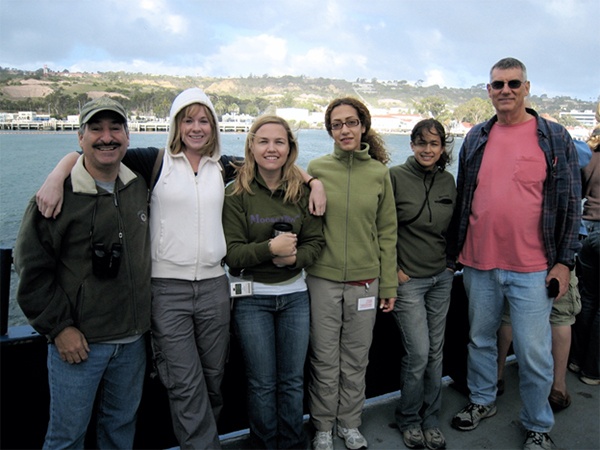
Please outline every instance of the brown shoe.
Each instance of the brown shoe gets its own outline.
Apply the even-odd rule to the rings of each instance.
[[[548,399],[552,410],[556,412],[565,409],[569,407],[571,403],[571,396],[567,393],[563,395],[559,390],[552,389],[550,395]]]

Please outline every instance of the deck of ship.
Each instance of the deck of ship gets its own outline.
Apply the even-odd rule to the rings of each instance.
[[[516,362],[510,362],[505,369],[506,392],[497,399],[498,412],[495,416],[484,420],[475,430],[464,432],[453,429],[450,425],[451,419],[456,412],[466,405],[467,399],[463,394],[449,386],[444,387],[441,417],[441,429],[447,439],[447,449],[521,449],[525,438],[525,432],[519,420],[521,402],[518,390],[518,366]],[[567,383],[572,402],[570,407],[555,414],[555,425],[550,435],[556,449],[581,450],[600,449],[600,387],[587,385],[581,382],[575,374],[568,372]],[[363,413],[363,423],[360,429],[369,442],[369,449],[405,449],[401,436],[394,422],[394,409],[400,393],[396,392],[368,400]],[[222,449],[248,449],[248,430],[241,431],[222,436]],[[334,449],[346,449],[343,442],[340,438],[334,437]]]
[[[9,327],[7,335],[0,336],[0,388],[2,395],[0,406],[0,448],[40,448],[43,442],[48,418],[49,395],[46,366],[47,343],[28,326]],[[401,353],[399,333],[391,315],[381,314],[377,318],[366,377],[368,399],[364,412],[361,430],[369,442],[369,449],[405,449],[398,429],[394,426],[394,409],[399,396],[399,361],[390,358],[390,348],[394,349],[397,359]],[[521,449],[525,434],[518,419],[521,403],[518,388],[518,367],[512,355],[505,370],[506,392],[497,400],[498,412],[496,416],[485,420],[473,431],[461,432],[449,427],[454,414],[465,406],[467,398],[451,385],[444,387],[441,417],[441,428],[446,437],[448,449]],[[573,404],[569,408],[556,414],[555,426],[550,434],[555,444],[553,448],[575,450],[600,449],[600,387],[584,385],[575,374],[569,372],[566,379]],[[225,377],[223,391],[225,406],[221,417],[222,447],[231,450],[249,448],[245,403],[245,377],[239,349],[233,339]],[[138,418],[138,427],[134,449],[154,449],[177,448],[171,425],[166,391],[159,380],[150,376],[149,370]],[[447,320],[446,343],[444,350],[444,373],[464,383],[468,334],[467,303],[461,278],[456,276]],[[94,431],[93,420],[89,432],[89,449],[93,446]],[[336,437],[333,446],[338,450],[344,449],[344,443]],[[21,432],[25,423],[27,433]]]

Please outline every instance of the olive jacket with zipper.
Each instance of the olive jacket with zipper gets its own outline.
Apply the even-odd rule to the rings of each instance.
[[[417,278],[432,277],[446,269],[447,232],[456,202],[456,185],[452,175],[436,166],[431,170],[427,170],[418,164],[414,156],[409,156],[404,164],[392,167],[390,173],[395,199],[398,224],[398,241],[397,245],[398,265],[408,276]]]
[[[94,180],[84,167],[82,155],[65,182],[62,213],[55,219],[46,219],[39,212],[34,198],[30,201],[23,218],[15,247],[15,267],[20,279],[17,295],[18,302],[34,329],[52,341],[66,327],[73,326],[80,330],[90,343],[104,342],[143,334],[150,328],[150,276],[151,272],[148,211],[148,190],[146,182],[121,163],[114,194],[97,187]],[[92,271],[92,243],[102,243],[109,251],[116,242],[122,245],[120,266],[114,278],[99,278]]]
[[[310,275],[338,282],[351,282],[379,278],[379,298],[395,298],[397,286],[396,257],[396,216],[393,193],[388,168],[380,162],[371,158],[368,152],[369,146],[363,143],[361,150],[349,152],[341,149],[335,144],[333,153],[313,160],[309,164],[307,170],[310,175],[319,179],[323,183],[328,200],[324,223],[325,246],[319,257],[307,270]]]

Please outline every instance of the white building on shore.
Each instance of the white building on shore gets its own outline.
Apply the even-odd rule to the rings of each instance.
[[[569,116],[576,120],[583,126],[592,128],[596,126],[597,124],[595,117],[595,112],[591,110],[581,111],[573,110],[569,112],[560,112],[559,115],[560,117]]]

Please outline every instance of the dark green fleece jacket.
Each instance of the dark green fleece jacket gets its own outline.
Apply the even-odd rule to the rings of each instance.
[[[456,203],[456,188],[454,179],[451,174],[436,167],[433,171],[427,171],[417,162],[414,156],[410,156],[404,164],[392,167],[390,173],[395,199],[398,224],[398,236],[397,249],[398,265],[409,277],[430,277],[443,271],[446,267],[446,234]]]
[[[306,187],[301,201],[296,204],[283,202],[285,192],[282,188],[272,193],[258,172],[250,186],[254,194],[232,195],[233,184],[227,186],[223,212],[223,224],[227,245],[226,264],[233,270],[244,270],[244,276],[252,276],[253,280],[264,283],[278,283],[289,279],[299,274],[301,270],[315,261],[320,253],[324,243],[322,218],[310,214],[308,210],[308,201],[309,191]],[[292,232],[298,236],[296,262],[294,266],[277,267],[273,262],[268,243],[272,235],[273,225],[277,222],[286,222],[291,224],[293,228]]]

